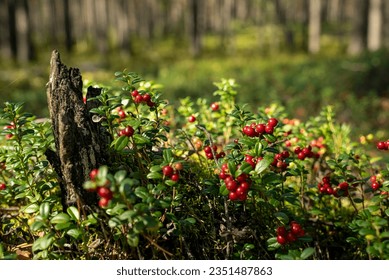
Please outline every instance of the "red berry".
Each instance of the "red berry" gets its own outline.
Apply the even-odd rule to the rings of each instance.
[[[286,240],[289,242],[293,242],[297,240],[297,237],[290,231],[289,231],[286,236]]]
[[[96,177],[98,173],[98,169],[92,169],[89,174],[89,176],[92,181],[95,180]]]
[[[99,187],[97,190],[98,195],[103,198],[105,198],[109,200],[112,199],[113,193],[112,195],[112,191],[109,188],[105,187]]]
[[[241,188],[244,192],[248,193],[246,192],[248,191],[250,187],[250,183],[246,181],[245,182],[241,182],[239,186],[239,188]]]
[[[134,90],[134,92],[133,90],[131,94],[134,98],[139,95],[139,92],[137,90]]]
[[[295,224],[292,224],[290,229],[293,235],[298,236],[300,232],[302,229],[301,225],[297,223],[293,223]]]
[[[137,104],[142,103],[143,102],[143,98],[142,95],[138,95],[134,98],[134,102]]]
[[[274,128],[278,123],[278,120],[275,118],[270,118],[267,123],[268,125]]]
[[[146,103],[151,101],[151,97],[149,93],[145,93],[142,97],[142,101]]]
[[[276,232],[278,236],[286,236],[287,232],[285,226],[281,226],[277,228]]]
[[[350,185],[346,182],[343,182],[338,185],[341,190],[347,190],[349,186]]]
[[[0,190],[5,190],[6,188],[6,184],[5,183],[1,183],[0,186]]]
[[[376,144],[378,145],[376,145],[379,150],[388,150],[388,146],[386,142],[385,141],[381,141]]]
[[[223,180],[227,178],[227,174],[222,170],[219,174],[219,178]]]
[[[174,172],[173,168],[169,165],[167,165],[163,167],[162,170],[164,176],[170,177],[172,176]]]
[[[302,152],[300,152],[299,154],[298,152],[298,157],[300,160],[304,160],[306,158],[306,154]]]
[[[124,110],[120,109],[118,112],[119,117],[122,119],[126,118],[126,114]]]
[[[237,190],[238,186],[237,182],[234,180],[229,180],[226,184],[227,191],[228,189],[231,192],[235,192]]]
[[[265,133],[265,128],[266,128],[265,124],[257,124],[255,128],[256,133],[261,134]]]
[[[254,128],[253,128],[250,126],[245,126],[243,129],[243,133],[248,136],[250,137],[254,137],[256,136],[256,132],[255,132]]]
[[[188,117],[188,121],[191,123],[192,123],[196,121],[196,117],[193,115],[192,115]]]
[[[287,243],[287,239],[283,236],[282,235],[278,235],[277,238],[277,242],[282,245],[285,245]]]
[[[233,192],[230,192],[229,195],[229,199],[233,201],[238,199],[238,197],[237,193]]]
[[[126,128],[122,130],[121,134],[126,136],[129,137],[133,136],[134,132],[134,130],[131,126],[127,126]]]
[[[106,208],[104,207],[108,206],[108,205],[110,201],[111,200],[103,197],[101,197],[98,203],[98,205],[102,208]]]
[[[215,111],[219,110],[219,104],[215,102],[211,104],[211,107],[212,111]]]
[[[373,182],[371,185],[372,189],[374,190],[378,190],[381,186],[381,184],[380,183],[376,181],[377,182]]]
[[[236,178],[239,183],[245,182],[247,180],[248,176],[247,174],[243,173],[238,176]]]
[[[273,134],[274,130],[274,127],[269,125],[266,125],[265,130],[266,133],[269,134]]]
[[[180,177],[179,178],[179,174],[175,173],[176,174],[171,175],[171,180],[177,182],[178,181]]]

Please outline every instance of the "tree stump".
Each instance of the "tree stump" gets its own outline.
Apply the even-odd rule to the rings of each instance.
[[[68,68],[61,61],[59,51],[53,50],[51,58],[51,65],[49,81],[47,84],[47,97],[49,110],[55,142],[55,151],[47,150],[46,155],[50,163],[58,175],[60,188],[62,193],[62,203],[64,210],[71,205],[77,204],[79,208],[86,205],[92,207],[97,204],[97,197],[95,193],[87,192],[83,187],[83,183],[89,179],[89,174],[91,170],[107,163],[108,156],[107,151],[108,140],[103,127],[98,123],[92,122],[92,116],[89,112],[90,109],[97,106],[96,101],[84,104],[82,90],[83,84],[82,77],[78,68]],[[89,87],[87,97],[97,96],[102,91],[100,89]]]

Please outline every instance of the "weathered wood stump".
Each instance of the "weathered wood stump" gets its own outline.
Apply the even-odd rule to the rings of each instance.
[[[78,68],[67,68],[61,61],[59,51],[53,50],[51,58],[51,65],[49,81],[47,84],[47,97],[49,110],[55,142],[56,151],[47,150],[46,155],[49,161],[58,175],[60,187],[62,192],[62,204],[65,209],[71,205],[77,204],[80,207],[87,205],[91,207],[97,204],[97,197],[95,193],[88,192],[83,189],[83,183],[89,179],[89,174],[92,169],[107,163],[107,146],[108,140],[103,128],[98,123],[94,123],[89,112],[90,109],[97,106],[96,101],[88,104],[84,104],[82,90],[83,84],[82,77]],[[87,94],[87,98],[100,94],[101,90],[90,87]]]

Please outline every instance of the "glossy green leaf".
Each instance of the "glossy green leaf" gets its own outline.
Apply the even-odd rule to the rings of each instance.
[[[56,215],[56,216],[52,218],[50,222],[53,224],[66,223],[70,221],[70,216],[68,214],[64,213],[60,213]]]
[[[26,207],[22,210],[25,213],[30,214],[38,212],[40,209],[39,205],[35,203],[31,204]]]
[[[311,247],[307,247],[309,248],[304,249],[300,256],[300,258],[304,260],[308,258],[314,254],[315,250],[315,249]]]
[[[40,211],[39,211],[41,216],[45,219],[47,219],[49,217],[50,211],[50,203],[48,202],[43,202],[40,206]]]
[[[72,206],[70,206],[67,210],[67,212],[71,218],[73,220],[78,221],[80,219],[80,215],[78,209],[76,207]]]
[[[255,172],[258,174],[260,174],[268,168],[273,161],[275,156],[267,154],[263,159],[258,162],[257,163],[255,168]]]

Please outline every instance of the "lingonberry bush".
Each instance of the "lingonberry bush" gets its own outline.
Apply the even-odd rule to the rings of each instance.
[[[331,107],[323,108],[322,112],[305,122],[286,116],[282,107],[275,104],[251,112],[247,107],[235,103],[238,87],[234,80],[224,79],[217,83],[214,95],[218,100],[210,103],[204,98],[197,99],[183,98],[176,107],[162,98],[161,85],[145,81],[134,73],[123,71],[114,74],[121,88],[107,87],[94,99],[101,105],[91,110],[94,121],[102,124],[112,140],[108,148],[111,165],[90,170],[90,180],[84,183],[84,188],[98,196],[98,203],[94,209],[71,206],[64,210],[61,203],[61,192],[56,174],[45,157],[45,151],[49,148],[54,149],[50,123],[37,121],[35,117],[23,112],[21,104],[6,103],[0,115],[3,127],[0,154],[1,258],[72,259],[389,259],[389,254],[389,178],[389,169],[380,158],[370,156],[366,145],[377,146],[379,153],[385,153],[389,146],[385,140],[363,144],[350,140],[350,127],[336,122]]]

